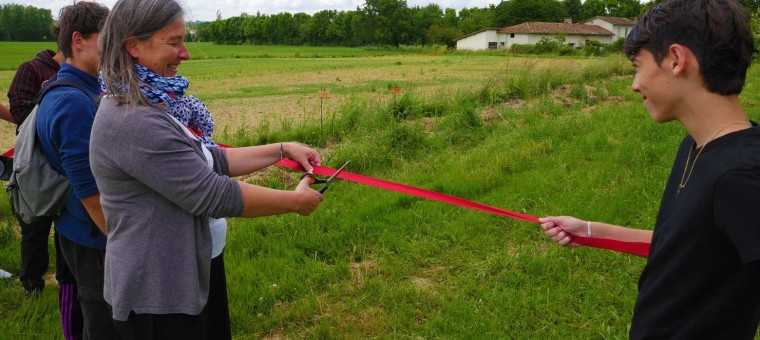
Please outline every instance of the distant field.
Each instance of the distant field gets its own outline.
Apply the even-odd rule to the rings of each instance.
[[[227,59],[250,58],[331,58],[364,57],[420,53],[437,54],[443,53],[441,49],[436,47],[425,49],[420,48],[380,49],[369,47],[365,48],[335,47],[291,46],[234,45],[218,45],[210,43],[187,43],[192,59]],[[43,49],[56,50],[56,42],[0,42],[0,70],[13,70],[21,63],[27,60]]]
[[[398,86],[403,94],[426,96],[451,96],[462,90],[470,90],[491,78],[499,72],[522,74],[533,68],[567,67],[571,69],[576,65],[605,63],[609,61],[617,61],[627,64],[620,56],[593,59],[551,58],[531,58],[508,56],[502,54],[474,53],[440,54],[438,50],[403,50],[401,55],[392,50],[377,50],[361,48],[278,46],[223,46],[206,43],[189,43],[192,59],[180,65],[180,74],[191,80],[189,93],[203,99],[214,114],[219,132],[267,123],[278,124],[284,121],[295,123],[327,117],[333,114],[338,107],[355,99],[389,99],[397,96],[389,90],[393,86]],[[0,43],[0,93],[6,94],[17,64],[32,58],[40,50],[51,45],[46,43]],[[0,122],[0,148],[11,146],[13,135],[11,125]],[[319,100],[318,91],[323,89],[330,92],[330,99]],[[10,63],[9,51],[15,51],[13,55],[18,61]],[[8,103],[4,94],[0,99],[0,103]]]

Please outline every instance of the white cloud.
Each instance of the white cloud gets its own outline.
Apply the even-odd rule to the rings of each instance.
[[[180,0],[188,10],[188,20],[210,21],[215,19],[217,11],[221,12],[223,18],[238,16],[242,13],[255,14],[259,12],[263,14],[274,14],[282,12],[303,12],[311,14],[323,10],[339,10],[344,11],[353,10],[364,5],[364,0],[322,0],[304,1],[282,0],[254,0],[250,1],[242,0]],[[436,1],[416,0],[407,0],[408,7],[423,6],[434,2],[443,8],[453,8],[459,10],[463,8],[486,7],[491,4],[498,4],[501,0],[476,0],[472,1],[456,0],[440,0]],[[14,3],[50,9],[55,18],[63,6],[71,4],[72,0],[13,0]],[[103,0],[99,2],[111,8],[117,0]]]

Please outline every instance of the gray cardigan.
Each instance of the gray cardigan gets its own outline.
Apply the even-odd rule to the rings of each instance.
[[[114,320],[126,321],[130,312],[157,314],[178,313],[196,315],[202,311],[208,298],[211,255],[212,247],[207,217],[240,216],[243,208],[241,192],[236,181],[228,177],[229,173],[225,150],[210,148],[214,158],[214,170],[208,167],[199,142],[188,137],[183,130],[167,113],[153,108],[118,105],[112,98],[103,97],[93,124],[90,146],[90,163],[99,189],[108,232],[105,261],[104,298],[113,308]]]

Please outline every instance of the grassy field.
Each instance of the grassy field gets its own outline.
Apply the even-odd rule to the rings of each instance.
[[[215,140],[239,146],[296,139],[319,148],[328,167],[352,161],[347,170],[416,186],[531,215],[572,214],[582,218],[648,229],[653,226],[661,192],[683,130],[676,124],[654,124],[630,87],[632,68],[621,56],[593,59],[542,58],[534,59],[488,55],[363,55],[363,49],[346,58],[295,58],[293,54],[267,58],[224,58],[239,47],[206,46],[220,56],[183,63],[181,73],[191,79],[191,92],[208,102],[220,125]],[[225,258],[234,338],[531,338],[626,338],[636,294],[636,282],[645,260],[633,256],[589,248],[567,249],[551,244],[536,225],[345,182],[337,182],[327,194],[320,208],[311,217],[285,216],[254,219],[231,219]],[[21,285],[15,280],[0,281],[0,339],[60,338],[55,289],[47,289],[40,299],[23,300]],[[0,267],[17,275],[20,266],[18,232],[5,199],[0,200]],[[299,174],[272,168],[244,180],[277,188],[292,188]],[[753,67],[742,100],[752,119],[760,120],[760,73]],[[7,90],[9,71],[0,72],[0,90]],[[331,97],[320,102],[317,90],[329,89]],[[395,84],[402,89],[398,95],[389,90]]]

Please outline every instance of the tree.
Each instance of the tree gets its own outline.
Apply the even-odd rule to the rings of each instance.
[[[15,4],[5,4],[0,6],[0,40],[19,41],[29,41],[54,40],[50,31],[53,22],[50,9],[37,8],[33,6],[26,6]]]
[[[616,0],[611,2],[608,6],[609,10],[609,14],[616,17],[631,18],[637,17],[640,12],[641,8],[641,3],[637,0]]]
[[[606,0],[585,0],[582,7],[583,21],[597,16],[607,16],[609,15],[607,7],[608,1]]]
[[[446,8],[444,12],[443,21],[443,25],[445,26],[452,27],[456,27],[458,23],[460,18],[458,17],[455,9],[451,8]]]
[[[337,12],[333,10],[324,10],[316,13],[302,25],[302,32],[306,42],[311,45],[322,45],[335,38],[329,36],[330,28]]]
[[[565,0],[564,3],[567,11],[567,15],[571,18],[573,22],[579,22],[583,20],[583,6],[580,0]]]
[[[428,38],[431,42],[443,44],[447,46],[447,49],[451,50],[456,47],[456,39],[463,35],[462,31],[457,28],[437,25],[432,25],[429,30],[427,34]]]
[[[369,18],[375,23],[375,28],[373,36],[377,44],[387,44],[398,48],[401,44],[409,41],[409,31],[411,27],[411,23],[408,6],[405,0],[366,0],[364,10]]]
[[[443,11],[439,5],[431,3],[424,7],[414,7],[410,9],[411,17],[411,42],[425,46],[428,42],[427,33],[430,27],[437,24],[440,25],[442,20]]]
[[[374,34],[377,25],[373,17],[372,17],[366,11],[357,9],[356,13],[351,20],[351,27],[356,45],[362,45],[372,43],[374,42]]]
[[[562,22],[567,15],[567,10],[564,4],[556,0],[513,0],[501,2],[496,8],[496,23],[501,26],[510,26],[526,22],[532,22],[536,21],[543,22]]]
[[[458,28],[465,34],[467,34],[487,28],[492,28],[497,27],[495,16],[496,13],[494,4],[486,8],[475,8],[469,9],[465,8],[460,11]]]
[[[583,4],[582,8],[583,12],[584,20],[597,16],[610,16],[632,18],[639,16],[642,10],[642,6],[639,0],[586,0]]]

